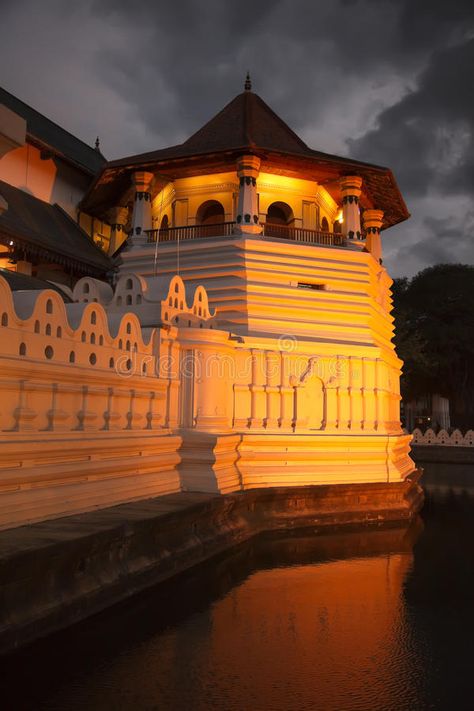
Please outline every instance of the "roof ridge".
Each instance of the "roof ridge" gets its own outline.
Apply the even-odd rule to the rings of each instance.
[[[0,99],[1,97],[1,92],[8,94],[11,98],[24,106],[31,111],[35,113],[48,121],[56,127],[73,138],[75,140],[81,143],[85,147],[95,154],[99,153],[104,158],[104,162],[106,160],[102,153],[97,151],[93,146],[91,146],[55,121],[28,104],[27,103],[10,92],[3,87],[0,87]]]
[[[98,172],[106,161],[105,157],[84,141],[4,88],[0,86],[0,104],[4,104],[8,109],[22,117],[26,121],[28,141],[43,146],[62,158],[67,162],[92,175]]]

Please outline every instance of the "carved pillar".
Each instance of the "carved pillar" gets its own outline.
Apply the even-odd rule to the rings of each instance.
[[[287,353],[281,351],[281,363],[280,398],[280,413],[279,424],[280,428],[289,430],[292,426],[294,389],[290,384],[290,365],[289,361],[290,357]]]
[[[348,241],[360,244],[362,237],[360,221],[359,202],[361,191],[362,179],[358,176],[343,176],[340,180],[340,185],[342,196],[343,226],[343,230]]]
[[[350,424],[351,430],[358,431],[362,429],[363,423],[363,401],[362,382],[362,361],[360,358],[353,356],[349,356],[350,366],[350,395],[351,411]]]
[[[341,429],[345,430],[350,428],[351,412],[351,404],[350,397],[351,393],[350,388],[349,358],[342,356],[337,356],[338,362],[337,367],[339,375],[338,401],[339,405],[338,414],[338,429]]]
[[[264,422],[265,428],[277,428],[279,424],[280,406],[280,383],[281,375],[280,354],[275,351],[267,351],[266,354],[266,416]]]
[[[125,229],[128,219],[128,209],[124,207],[115,207],[111,212],[111,232],[110,239],[109,254],[114,254],[126,238]]]
[[[264,364],[263,366],[264,351],[257,349],[251,349],[252,367],[252,379],[250,388],[251,392],[251,414],[249,428],[261,428],[266,414],[266,405],[265,388],[263,384],[264,374]]]
[[[153,174],[145,171],[137,171],[132,175],[132,179],[135,189],[135,195],[132,219],[132,244],[145,244],[147,240],[145,230],[152,230],[152,215],[151,186],[153,178]]]
[[[236,232],[243,234],[260,234],[262,229],[259,223],[258,212],[257,186],[256,181],[259,173],[260,160],[257,156],[248,155],[240,158],[237,165],[237,173],[239,177],[239,195],[238,200]]]
[[[381,259],[381,244],[380,231],[382,226],[384,213],[380,210],[374,209],[366,209],[363,214],[364,229],[366,234],[366,248],[379,263]]]

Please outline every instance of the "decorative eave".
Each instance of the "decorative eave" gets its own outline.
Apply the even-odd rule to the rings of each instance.
[[[81,205],[82,210],[107,220],[107,210],[112,206],[123,204],[130,196],[131,175],[134,171],[145,170],[155,174],[155,192],[159,191],[163,185],[178,178],[221,172],[235,171],[236,161],[243,154],[254,154],[261,159],[261,171],[311,180],[323,185],[339,204],[340,198],[338,179],[345,174],[357,174],[363,178],[364,184],[361,206],[382,209],[385,214],[384,228],[408,219],[409,213],[391,171],[387,168],[313,150],[307,146],[263,100],[247,88],[228,104],[212,119],[182,144],[159,150],[108,162],[92,184]]]
[[[234,171],[237,158],[244,153],[252,153],[261,158],[261,171],[271,173],[312,180],[322,185],[336,202],[340,202],[338,179],[345,174],[354,173],[362,176],[364,189],[361,203],[363,207],[377,207],[385,212],[384,229],[408,219],[410,215],[391,170],[383,167],[328,155],[313,157],[266,150],[252,146],[242,146],[241,148],[228,151],[165,159],[117,165],[107,164],[102,173],[99,174],[81,203],[81,209],[102,219],[107,219],[107,212],[111,205],[123,204],[123,198],[130,190],[132,173],[138,170],[146,170],[156,174],[155,191],[158,192],[167,183],[179,178],[222,172]]]
[[[78,260],[63,254],[47,249],[12,231],[2,228],[0,231],[0,244],[10,247],[10,242],[14,241],[14,252],[20,251],[24,253],[26,261],[44,260],[51,263],[66,267],[75,273],[83,275],[92,275],[98,277],[103,277],[107,272],[107,270],[98,268],[98,266],[84,260]]]

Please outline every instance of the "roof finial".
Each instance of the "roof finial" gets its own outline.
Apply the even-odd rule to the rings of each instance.
[[[95,150],[99,152],[100,152],[100,141],[98,135],[95,142]]]
[[[247,72],[244,88],[245,88],[245,91],[251,91],[252,87],[250,76],[249,72]]]

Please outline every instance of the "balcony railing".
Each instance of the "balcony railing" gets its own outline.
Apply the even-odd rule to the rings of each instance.
[[[298,242],[312,244],[317,244],[327,246],[342,246],[344,242],[344,236],[340,233],[328,232],[277,224],[265,223],[263,226],[263,235],[270,237],[291,240]]]
[[[149,243],[162,242],[189,240],[200,238],[204,238],[220,236],[232,236],[235,222],[224,222],[222,223],[200,225],[180,226],[171,228],[152,230],[147,231],[147,238]]]
[[[225,222],[213,224],[182,226],[164,229],[150,230],[146,231],[148,243],[179,241],[213,237],[232,236],[234,232],[235,222]],[[263,236],[294,241],[299,243],[314,244],[326,246],[344,246],[344,234],[320,231],[269,223],[262,224]]]

